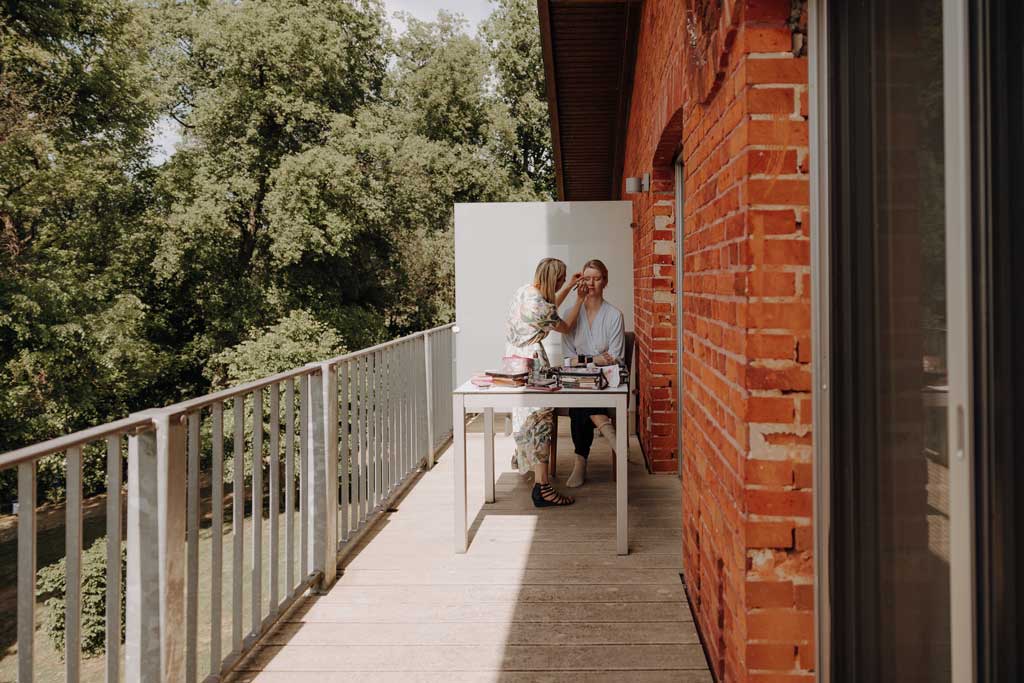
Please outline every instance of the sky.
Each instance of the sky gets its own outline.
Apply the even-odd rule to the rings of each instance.
[[[470,34],[474,34],[479,23],[491,13],[493,6],[489,0],[384,0],[385,11],[392,26],[396,33],[404,32],[404,23],[393,15],[399,12],[407,12],[420,19],[431,20],[435,18],[439,10],[443,9],[453,13],[461,13],[468,22]],[[154,136],[154,152],[150,160],[156,164],[162,163],[175,153],[175,146],[181,138],[177,125],[170,118],[163,118],[157,124]]]
[[[420,19],[429,20],[435,18],[438,10],[444,9],[450,12],[462,14],[468,20],[471,32],[474,32],[479,22],[488,16],[494,6],[487,0],[384,0],[384,6],[393,27],[398,31],[403,30],[403,24],[392,16],[397,12],[408,12]]]

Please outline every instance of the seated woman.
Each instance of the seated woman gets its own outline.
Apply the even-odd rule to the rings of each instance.
[[[546,257],[537,266],[533,282],[519,288],[514,295],[507,315],[505,354],[536,358],[542,368],[551,367],[546,352],[541,342],[551,331],[566,333],[574,328],[586,293],[586,287],[578,287],[576,300],[563,321],[558,315],[558,307],[580,280],[579,272],[566,284],[566,266],[561,260]],[[558,492],[549,483],[547,462],[551,449],[554,421],[553,409],[548,408],[514,408],[513,413],[513,432],[516,448],[514,459],[521,474],[526,474],[532,469],[536,478],[532,497],[535,507],[558,506],[574,503],[573,499]]]
[[[570,333],[563,335],[563,350],[566,357],[581,355],[591,356],[596,365],[623,364],[625,352],[624,320],[622,312],[604,300],[603,292],[608,282],[608,269],[602,261],[594,259],[586,263],[582,271],[581,287],[587,286],[584,302],[584,314],[579,315]],[[585,481],[587,460],[593,440],[595,427],[603,435],[614,453],[616,433],[607,409],[599,408],[571,408],[569,412],[575,455],[574,470],[565,483],[570,487],[580,487]]]

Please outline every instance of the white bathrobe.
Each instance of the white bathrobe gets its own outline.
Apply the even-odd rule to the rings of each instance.
[[[606,352],[615,358],[620,364],[624,364],[625,344],[624,321],[622,312],[604,300],[592,324],[589,320],[585,306],[580,311],[572,335],[562,334],[562,344],[563,356],[568,357],[579,355],[597,356]]]

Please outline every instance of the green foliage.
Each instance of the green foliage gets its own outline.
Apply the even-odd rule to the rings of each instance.
[[[481,34],[488,47],[497,78],[498,93],[508,108],[515,126],[515,141],[507,150],[515,169],[529,177],[537,194],[548,199],[555,196],[555,181],[542,53],[538,30],[537,4],[526,0],[497,0],[497,8],[481,26]]]
[[[269,249],[276,237],[266,209],[274,173],[285,159],[320,144],[336,119],[377,98],[386,65],[387,28],[378,2],[256,0],[249,2],[176,3],[156,14],[158,22],[170,22],[174,30],[165,34],[174,39],[164,47],[166,82],[173,85],[168,112],[183,123],[184,146],[170,161],[158,186],[166,224],[155,261],[157,279],[193,304],[185,322],[192,353],[186,362],[201,368],[212,353],[237,343],[248,331],[284,316],[296,299],[278,288]]]
[[[316,320],[307,310],[295,310],[267,329],[254,332],[250,338],[214,356],[209,363],[207,372],[215,385],[227,386],[257,379],[298,367],[313,360],[324,359],[346,353],[339,334],[332,328]]]
[[[454,314],[453,208],[456,202],[538,200],[552,195],[551,159],[535,6],[528,0],[502,0],[476,38],[460,17],[441,12],[432,23],[406,17],[407,31],[393,37],[379,0],[48,0],[0,7],[0,452],[95,424],[453,320]],[[156,121],[176,122],[182,138],[175,155],[157,167],[151,163],[151,139]],[[40,464],[40,498],[59,500],[63,495],[63,463],[58,456]],[[102,490],[102,452],[86,449],[86,494]],[[0,473],[0,503],[14,497],[12,472]]]
[[[151,257],[153,222],[148,218],[153,172],[147,166],[149,130],[157,115],[151,92],[156,78],[147,61],[152,27],[128,0],[57,0],[33,3],[6,3],[0,15],[0,451],[121,416],[133,409],[166,400],[174,350],[162,348],[154,339],[160,323],[150,315],[156,301],[146,266]],[[10,502],[11,488],[1,486],[0,501]],[[39,492],[45,497],[51,492],[43,476]]]
[[[390,95],[397,101],[413,131],[432,140],[445,140],[455,144],[483,145],[488,142],[494,127],[502,123],[500,117],[504,112],[495,111],[496,102],[487,88],[488,66],[483,46],[465,33],[465,22],[458,17],[441,11],[436,22],[424,22],[406,14],[407,31],[396,43],[396,68],[392,74]]]
[[[107,577],[106,537],[99,537],[82,554],[81,588],[82,592],[81,643],[83,655],[88,656],[102,655],[105,650]],[[57,652],[63,653],[65,648],[66,560],[62,559],[39,570],[37,578],[37,598],[44,601],[43,628]],[[120,606],[121,639],[125,634],[125,593],[122,589]],[[126,548],[123,542],[121,548],[121,586],[126,584]]]

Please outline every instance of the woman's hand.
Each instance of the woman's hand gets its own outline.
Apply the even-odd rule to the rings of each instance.
[[[584,282],[580,282],[576,287],[577,302],[583,302],[590,295],[591,291],[589,285]]]
[[[582,277],[582,273],[578,272],[573,274],[569,280],[565,282],[556,294],[556,298],[555,302],[556,307],[560,307],[571,291],[576,288],[580,282]]]

